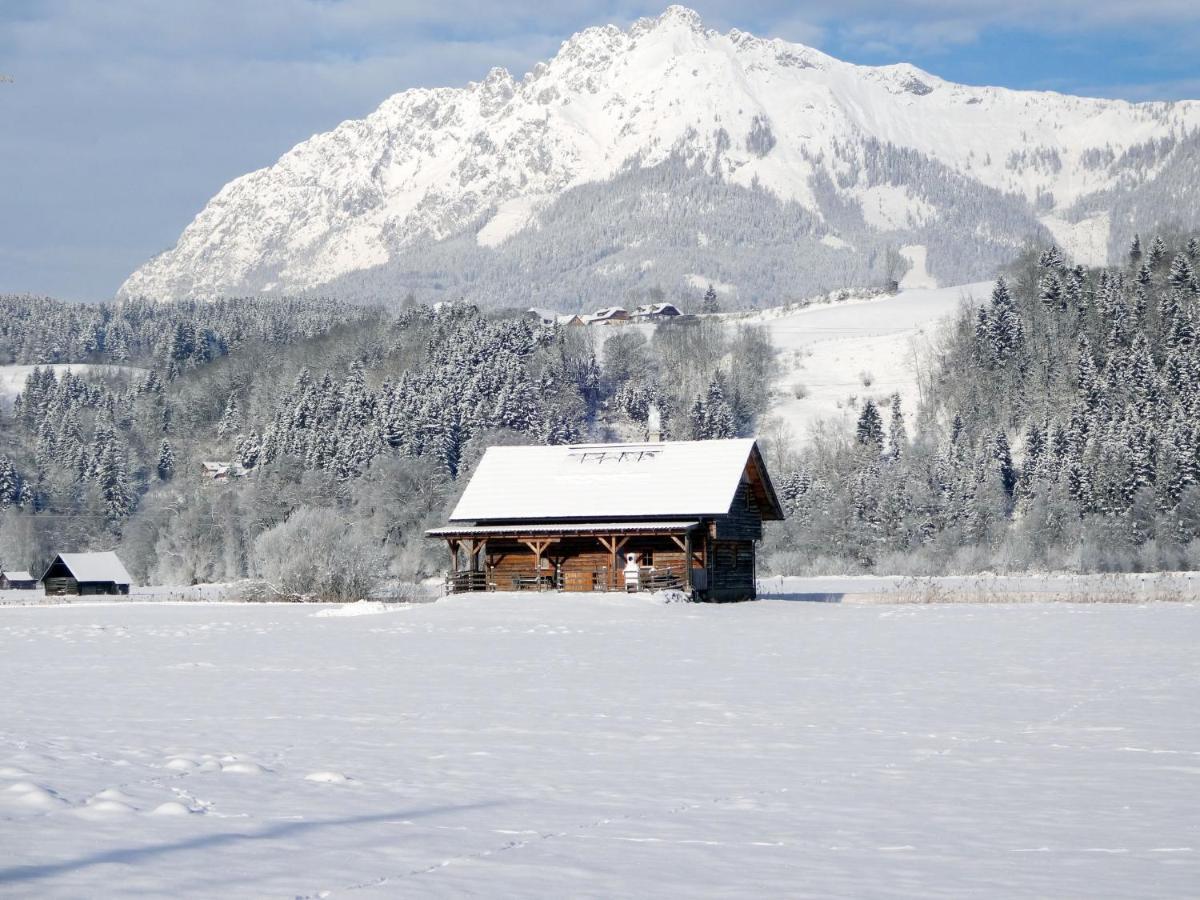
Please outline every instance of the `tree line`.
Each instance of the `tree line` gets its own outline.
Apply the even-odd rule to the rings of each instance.
[[[996,283],[986,303],[964,306],[944,336],[929,398],[920,409],[906,414],[895,398],[884,415],[871,400],[863,406],[854,433],[821,435],[780,481],[790,519],[770,537],[769,563],[778,571],[937,572],[1061,568],[1090,571],[1179,569],[1200,567],[1200,348],[1198,344],[1200,243],[1193,237],[1153,238],[1146,247],[1135,235],[1123,265],[1091,270],[1070,263],[1057,247],[1026,252]]]

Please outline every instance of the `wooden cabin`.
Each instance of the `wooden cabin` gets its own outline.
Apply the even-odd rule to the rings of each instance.
[[[131,578],[114,552],[95,552],[91,553],[66,553],[57,555],[41,579],[46,595],[126,595],[130,594]]]
[[[445,527],[429,530],[427,536],[447,542],[449,591],[500,590],[620,591],[677,588],[700,600],[725,601],[752,599],[755,595],[756,547],[765,522],[783,520],[784,514],[754,439],[557,446],[492,447],[487,450]]]
[[[38,582],[28,571],[6,570],[8,571],[0,571],[0,590],[32,590],[36,589]]]

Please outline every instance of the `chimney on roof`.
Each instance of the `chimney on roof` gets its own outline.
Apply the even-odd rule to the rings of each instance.
[[[648,441],[654,443],[661,442],[662,438],[661,423],[661,415],[659,409],[656,404],[651,404],[648,409],[648,417],[647,421],[648,435]]]

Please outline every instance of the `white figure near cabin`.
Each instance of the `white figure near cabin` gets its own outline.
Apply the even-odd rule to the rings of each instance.
[[[623,572],[624,578],[624,583],[627,591],[638,591],[640,588],[640,568],[637,553],[626,553],[627,562]]]

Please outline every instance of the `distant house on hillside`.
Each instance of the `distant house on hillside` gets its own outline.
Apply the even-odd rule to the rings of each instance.
[[[640,306],[636,308],[632,315],[633,319],[640,322],[674,318],[684,315],[674,304],[664,302]]]
[[[34,590],[37,586],[37,580],[27,571],[12,570],[0,571],[0,590]]]
[[[526,311],[525,315],[531,318],[544,327],[551,327],[556,325],[558,321],[558,316],[554,311],[538,308],[531,308]]]
[[[585,317],[578,314],[560,314],[548,309],[536,308],[531,308],[526,311],[525,315],[532,319],[543,327],[579,325],[585,324]]]
[[[46,595],[129,595],[131,585],[131,578],[116,554],[112,552],[95,552],[91,553],[66,553],[57,555],[41,579]]]
[[[609,307],[601,309],[586,319],[587,324],[592,325],[620,325],[627,324],[631,318],[627,310],[621,307]]]
[[[501,446],[488,448],[445,527],[429,530],[426,536],[446,541],[449,552],[448,588],[452,591],[524,589],[582,591],[681,589],[697,599],[720,601],[752,599],[755,595],[756,542],[762,537],[762,522],[783,520],[784,514],[754,439],[681,442],[555,446]]]
[[[249,471],[238,462],[230,461],[201,461],[201,476],[216,481],[223,481],[232,478],[244,477]]]

